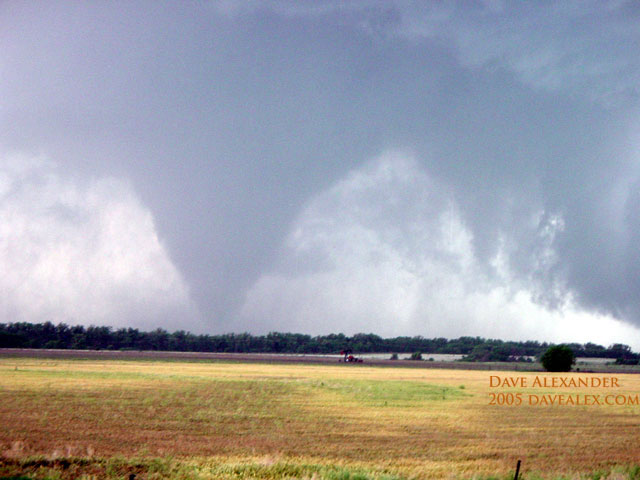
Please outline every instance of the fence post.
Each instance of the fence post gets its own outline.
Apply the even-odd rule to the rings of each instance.
[[[517,463],[516,471],[515,473],[514,480],[518,480],[519,470],[520,470],[521,460],[518,460]]]

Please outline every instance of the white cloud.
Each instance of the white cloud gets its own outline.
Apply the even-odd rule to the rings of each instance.
[[[87,180],[64,173],[55,163],[41,159],[16,155],[0,159],[0,271],[0,314],[3,321],[50,321],[77,324],[101,324],[119,326],[178,328],[183,320],[193,320],[196,314],[183,278],[172,263],[156,232],[152,215],[137,199],[131,187],[126,181],[110,177]]]
[[[348,333],[373,332],[386,336],[413,335],[456,337],[466,335],[514,339],[611,343],[640,338],[639,331],[610,317],[580,309],[570,293],[563,293],[557,308],[551,308],[537,301],[536,272],[521,279],[509,268],[509,232],[502,233],[504,239],[490,265],[482,265],[474,252],[473,232],[465,225],[453,199],[447,188],[428,176],[410,156],[390,152],[355,171],[309,202],[293,227],[284,249],[280,267],[258,279],[248,293],[241,314],[244,325],[268,324],[277,330],[322,333],[341,331]],[[538,257],[531,264],[542,270],[551,268],[554,261],[553,239],[563,231],[563,220],[559,215],[542,215],[531,224],[531,234],[539,248],[532,249]]]

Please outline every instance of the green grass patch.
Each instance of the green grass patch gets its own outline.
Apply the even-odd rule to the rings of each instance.
[[[321,381],[313,384],[315,389],[333,392],[352,402],[369,406],[408,407],[417,406],[427,403],[457,400],[471,395],[458,388],[415,381],[345,380],[335,380]]]
[[[134,474],[136,479],[153,480],[275,480],[292,479],[339,480],[407,480],[412,477],[399,476],[391,472],[379,469],[312,463],[292,459],[288,460],[253,462],[244,462],[198,461],[165,457],[139,459],[119,457],[105,458],[70,458],[48,459],[40,456],[22,459],[0,459],[0,480],[75,480],[104,479],[113,480],[127,479]],[[541,480],[546,477],[555,480],[605,480],[612,479],[637,480],[640,470],[639,465],[624,467],[614,467],[608,470],[599,470],[593,473],[550,476],[541,476],[535,472],[524,473],[519,477],[523,480]],[[502,475],[471,477],[475,480],[512,480],[513,472]],[[451,476],[452,479],[466,480],[467,477]]]
[[[171,457],[143,459],[127,459],[119,457],[107,458],[61,458],[53,460],[40,457],[34,457],[18,460],[0,459],[0,480],[58,480],[99,478],[104,479],[127,479],[132,474],[139,478],[147,480],[161,479],[182,480],[269,480],[292,479],[345,480],[405,480],[406,478],[375,470],[290,461],[279,461],[271,463],[247,462],[243,463],[197,462],[177,460]]]

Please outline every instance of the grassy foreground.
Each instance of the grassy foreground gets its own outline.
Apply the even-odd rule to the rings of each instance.
[[[311,479],[506,478],[512,475],[517,459],[522,459],[525,478],[601,478],[640,479],[640,420],[640,405],[610,406],[507,406],[489,405],[490,393],[516,390],[489,388],[489,375],[515,376],[515,372],[503,372],[369,367],[361,365],[296,365],[147,361],[49,360],[24,358],[0,360],[0,478],[9,476],[35,478],[125,478],[134,473],[138,479],[165,478],[188,479],[260,479],[305,478]],[[616,394],[640,394],[640,376],[620,374]],[[571,393],[595,393],[586,389],[571,389]],[[517,372],[518,376],[534,377],[541,374]],[[536,389],[536,393],[547,393],[555,390]],[[587,374],[568,374],[584,378]]]

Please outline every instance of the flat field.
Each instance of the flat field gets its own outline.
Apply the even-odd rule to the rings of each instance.
[[[326,478],[330,479],[401,478],[509,478],[519,458],[525,478],[640,478],[640,405],[625,400],[623,405],[528,405],[528,395],[559,394],[578,397],[613,394],[621,401],[640,394],[640,375],[615,374],[618,384],[615,388],[575,386],[531,386],[535,378],[603,378],[605,374],[563,374],[376,367],[344,364],[328,365],[178,361],[4,358],[0,360],[0,476],[25,476],[29,478],[125,478],[134,473],[138,479],[165,478]],[[490,387],[490,377],[526,377],[528,388]],[[490,405],[491,394],[525,393],[522,405]],[[507,400],[504,395],[493,397],[498,402]]]

